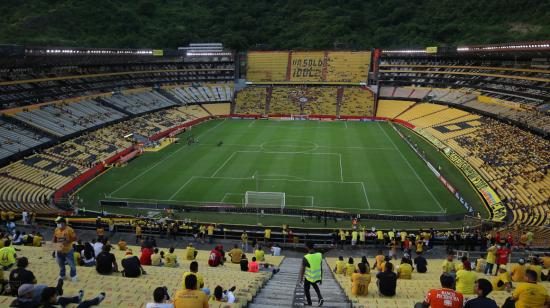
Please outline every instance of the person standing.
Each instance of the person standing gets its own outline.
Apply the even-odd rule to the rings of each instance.
[[[244,252],[247,252],[248,250],[248,236],[246,231],[243,231],[243,233],[241,235],[242,246],[241,247]]]
[[[142,229],[140,225],[138,224],[140,223],[136,223],[135,231],[136,239],[136,244],[139,244],[142,239]]]
[[[305,244],[308,252],[303,258],[302,265],[299,276],[301,283],[303,280],[304,287],[304,291],[307,301],[307,305],[312,305],[310,293],[310,287],[313,286],[318,298],[318,305],[322,307],[324,300],[319,289],[318,284],[322,284],[322,254],[319,252],[315,252],[313,242],[309,241]]]
[[[511,250],[502,244],[501,246],[497,246],[496,257],[496,266],[497,264],[495,276],[497,276],[499,268],[503,266],[504,268],[507,265],[509,256],[511,254]]]
[[[58,245],[56,252],[56,257],[60,270],[59,278],[64,280],[66,272],[65,264],[68,264],[70,268],[70,275],[73,282],[77,282],[77,274],[73,254],[74,253],[72,244],[77,238],[75,231],[71,227],[67,226],[66,220],[62,217],[58,217],[55,221],[57,225],[54,234],[52,242]]]

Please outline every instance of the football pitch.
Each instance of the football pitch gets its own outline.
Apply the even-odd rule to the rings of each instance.
[[[354,213],[381,213],[395,215],[439,215],[465,213],[464,208],[388,123],[378,122],[243,120],[219,119],[205,122],[180,135],[180,142],[157,152],[147,152],[124,167],[111,169],[83,187],[77,194],[86,208],[96,208],[100,200],[126,201],[137,204],[141,203],[183,205],[232,205],[242,208],[246,191],[279,192],[285,193],[286,208],[339,210]],[[190,133],[199,141],[188,146],[185,141]],[[473,192],[462,176],[461,187],[468,187]]]

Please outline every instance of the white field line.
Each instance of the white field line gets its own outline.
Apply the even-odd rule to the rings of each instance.
[[[319,155],[331,155],[338,156],[339,160],[340,178],[340,182],[344,183],[342,157],[340,153],[321,153],[299,152],[298,153],[292,152],[274,152],[254,151],[234,151],[221,165],[210,177],[213,178],[221,171],[234,156],[235,154],[240,153],[255,153],[278,154],[292,154],[292,155],[296,154]]]
[[[410,163],[403,154],[397,147],[393,140],[392,140],[384,129],[380,126],[379,122],[377,122],[378,125],[386,137],[392,144],[413,173],[431,197],[436,203],[441,210],[442,213],[445,212],[444,208],[442,207],[440,203],[435,197],[431,191],[429,190],[427,186]]]
[[[367,202],[367,206],[370,211],[371,207],[366,190],[364,183],[365,182],[361,182],[362,187],[366,202]]]
[[[155,203],[164,202],[175,202],[190,203],[213,204],[226,204],[239,205],[242,203],[232,203],[216,201],[206,201],[180,200],[152,199],[130,198],[108,197],[108,199],[117,200],[149,202],[157,202]],[[419,213],[442,214],[438,211],[427,211],[405,210],[393,210],[372,208],[371,207],[370,211],[390,212],[411,213]],[[340,210],[344,209],[351,210],[362,210],[361,208],[349,207],[327,206],[322,206],[316,205],[315,208],[329,209]],[[290,207],[302,208],[305,206],[288,204],[285,206]]]
[[[251,123],[248,124],[248,127],[252,127],[255,123],[257,121],[253,120],[252,119]]]
[[[183,146],[182,147],[164,158],[151,166],[151,167],[145,170],[129,181],[110,193],[109,196],[113,195],[114,194],[124,188],[138,179],[153,169],[157,166],[187,147]],[[214,129],[218,127],[226,121],[226,119],[225,119],[215,126],[205,131],[201,134],[198,136],[203,136]]]
[[[344,121],[345,125],[346,130],[348,127],[348,125],[347,121]]]
[[[343,173],[342,155],[339,153],[338,152],[339,160],[340,170],[340,174],[341,182],[344,182]]]
[[[181,185],[179,189],[170,196],[168,200],[173,200],[174,197],[187,185],[193,180],[194,180],[195,176],[190,177],[182,186]]]
[[[371,147],[349,146],[329,146],[317,145],[316,148],[323,148],[346,149],[369,150],[389,150],[393,151],[396,150],[392,147]],[[225,143],[224,142],[223,146],[249,147],[261,147],[264,145],[247,144]],[[310,148],[310,145],[287,145],[281,144],[283,145],[275,145],[278,147],[285,147],[306,148]],[[194,146],[214,146],[218,147],[218,144],[208,143],[201,143]]]
[[[261,179],[261,181],[278,181],[299,182],[322,183],[327,183],[350,184],[359,184],[359,185],[363,182],[346,182],[326,180],[317,180],[297,179],[267,178],[265,178],[271,176],[269,175],[263,175]],[[195,179],[210,179],[233,180],[252,180],[252,178],[250,177],[223,177],[218,176],[214,177],[202,176],[194,176]]]
[[[236,153],[238,153],[238,151],[234,152],[222,163],[222,164],[211,176],[211,177],[215,177],[220,170],[231,160]]]

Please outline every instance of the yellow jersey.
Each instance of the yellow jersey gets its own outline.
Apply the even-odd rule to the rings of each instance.
[[[63,230],[59,228],[56,228],[54,232],[54,236],[57,243],[61,244],[61,248],[59,251],[62,253],[68,253],[72,248],[72,244],[75,239],[76,239],[76,235],[74,231],[71,227],[67,226],[63,229]]]
[[[346,270],[345,274],[348,276],[351,276],[355,271],[355,266],[356,265],[347,263],[346,266]]]
[[[186,289],[182,290],[178,290],[174,296],[174,308],[187,308],[191,307],[196,308],[209,308],[208,300],[208,296],[203,291],[199,290],[189,290]]]
[[[194,260],[195,258],[194,254],[196,250],[194,247],[187,247],[186,250],[186,259],[189,260]]]
[[[263,250],[261,250],[257,249],[256,251],[255,249],[255,256],[257,261],[260,262],[265,261],[265,254]]]
[[[505,273],[500,273],[495,277],[493,278],[492,282],[493,290],[496,291],[501,291],[505,290],[506,284],[510,282],[511,280],[510,274],[507,272],[503,272]],[[499,284],[499,283],[501,283],[500,287]]]
[[[376,266],[378,270],[378,271],[382,271],[382,263],[384,263],[385,257],[384,255],[377,255],[375,258],[376,262]]]
[[[486,259],[488,264],[495,264],[496,260],[496,250],[497,250],[495,246],[493,246],[489,248],[487,252],[487,256]]]
[[[463,294],[474,294],[474,290],[475,282],[477,279],[477,275],[475,272],[463,270],[461,270],[456,273],[456,291]]]
[[[546,302],[550,301],[549,297],[548,292],[544,286],[540,284],[530,283],[525,282],[518,284],[512,294],[512,297],[516,300],[515,305],[516,308],[524,308],[543,307]]]
[[[340,239],[341,241],[345,241],[346,240],[346,236],[345,232],[341,231],[339,233]]]
[[[455,269],[455,265],[454,261],[452,261],[444,260],[442,264],[442,271],[445,273],[450,273]]]
[[[367,296],[368,294],[368,286],[371,282],[371,278],[370,274],[367,274],[353,273],[351,277],[352,285],[352,295],[357,296]]]
[[[199,273],[188,272],[184,272],[182,278],[182,288],[185,288],[185,278],[189,275],[195,275],[197,278],[197,285],[195,289],[198,289],[203,287],[204,285],[204,281],[203,276]]]
[[[344,273],[346,266],[346,262],[342,260],[343,261],[338,260],[336,263],[336,274],[344,274]]]
[[[516,264],[512,266],[511,271],[511,278],[513,282],[523,282],[525,273],[526,273],[527,267],[526,265],[524,265]]]
[[[0,265],[5,266],[9,266],[15,263],[16,261],[15,257],[16,253],[15,249],[11,246],[7,246],[0,249]]]
[[[159,266],[161,262],[161,258],[160,254],[156,253],[155,252],[152,256],[151,254],[151,265],[154,266]]]
[[[39,236],[35,235],[33,238],[33,246],[36,247],[41,247],[43,238]]]
[[[411,265],[407,263],[403,263],[401,264],[400,264],[398,269],[397,272],[399,274],[399,278],[402,279],[411,279],[412,277],[412,273],[413,269]]]
[[[177,265],[177,255],[173,253],[166,253],[164,257],[165,261],[165,266],[170,267],[176,267]]]
[[[237,248],[233,248],[228,254],[231,258],[231,262],[234,263],[240,263],[240,262],[242,258],[243,252],[241,249]]]

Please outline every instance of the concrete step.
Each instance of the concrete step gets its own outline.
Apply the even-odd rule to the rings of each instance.
[[[280,307],[303,307],[305,301],[303,287],[298,280],[298,276],[302,262],[302,258],[285,258],[280,267],[280,271],[276,274],[268,281],[249,305],[248,307],[255,308]],[[347,308],[351,307],[349,301],[334,278],[325,261],[323,263],[323,283],[319,286],[322,294],[325,300],[323,307],[342,308]],[[316,306],[317,298],[313,289],[311,289],[313,305]]]

